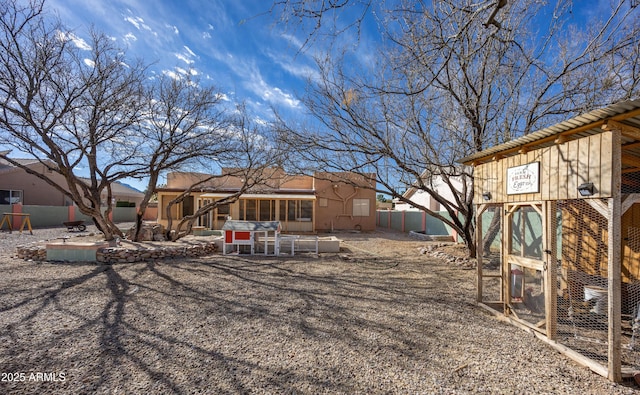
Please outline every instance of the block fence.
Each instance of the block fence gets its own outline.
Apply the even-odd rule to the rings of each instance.
[[[91,223],[91,218],[83,214],[74,206],[39,206],[31,205],[14,204],[10,205],[0,205],[0,214],[5,213],[18,213],[29,214],[30,221],[33,228],[46,227],[62,226],[63,222],[80,221]],[[114,222],[133,222],[136,218],[136,207],[114,207],[111,215]],[[21,225],[22,221],[22,217],[14,215],[12,225],[14,229],[18,229]],[[153,217],[149,220],[155,220],[155,211]]]

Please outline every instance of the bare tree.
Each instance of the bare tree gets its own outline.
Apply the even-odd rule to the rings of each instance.
[[[165,209],[168,222],[166,233],[167,239],[175,241],[191,233],[192,226],[201,216],[205,215],[221,205],[233,203],[248,191],[258,191],[265,187],[269,189],[269,183],[281,167],[283,152],[271,135],[270,126],[252,119],[244,105],[240,105],[224,131],[218,138],[227,140],[224,144],[212,142],[218,151],[206,156],[199,157],[200,168],[213,168],[209,162],[215,160],[215,166],[220,170],[224,169],[224,173],[204,175],[198,178],[182,192],[168,203]],[[214,184],[219,188],[225,187],[228,180],[233,180],[233,192],[229,192],[228,196],[217,200],[213,200],[199,207],[192,214],[184,215],[175,225],[172,216],[174,206],[182,202],[195,191],[202,191]],[[210,156],[215,153],[215,157]]]
[[[338,51],[334,41],[327,56],[317,58],[320,78],[310,83],[304,101],[321,126],[306,128],[281,118],[282,137],[300,156],[289,164],[303,163],[321,164],[324,168],[377,174],[379,192],[388,194],[428,212],[452,227],[463,237],[471,255],[475,255],[474,221],[472,199],[473,173],[454,161],[472,153],[530,132],[578,113],[638,95],[640,8],[624,1],[613,4],[609,14],[600,13],[582,25],[568,25],[571,3],[559,0],[554,9],[545,8],[543,2],[446,0],[429,2],[394,2],[378,16],[385,37],[374,57],[376,64],[352,66],[355,59],[348,50]],[[347,0],[339,4],[311,1],[284,1],[300,17],[318,20],[351,2]],[[439,202],[447,213],[442,215],[403,197],[402,193],[408,186],[423,190]],[[454,195],[453,199],[444,199],[430,180],[444,183]],[[317,37],[323,26],[319,22],[309,33]],[[552,18],[544,19],[543,12],[550,12]]]
[[[140,170],[138,176],[145,178],[147,185],[144,196],[138,208],[134,236],[134,240],[138,240],[144,214],[153,195],[159,179],[165,172],[186,169],[200,164],[207,168],[213,162],[225,161],[229,156],[236,157],[232,153],[235,148],[235,133],[232,129],[231,116],[226,114],[222,94],[211,86],[202,86],[200,82],[189,77],[174,78],[163,75],[150,81],[147,87],[145,101],[146,107],[140,123],[140,133],[131,139],[138,148],[138,155],[128,162],[132,167]]]
[[[33,0],[25,5],[16,0],[2,0],[0,20],[0,136],[1,142],[46,164],[51,173],[38,174],[3,154],[4,159],[49,183],[75,202],[80,212],[91,217],[108,241],[122,232],[108,218],[112,208],[111,184],[131,175],[128,162],[136,154],[136,147],[129,143],[129,137],[134,134],[141,112],[142,84],[145,68],[139,64],[128,64],[121,49],[114,46],[110,37],[91,31],[91,41],[87,43],[80,40],[53,18],[47,18],[43,10],[43,0]],[[57,184],[49,174],[60,174],[66,181],[65,185]],[[73,171],[84,167],[87,177],[81,178]]]

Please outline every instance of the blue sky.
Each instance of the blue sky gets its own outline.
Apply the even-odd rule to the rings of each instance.
[[[245,103],[255,117],[267,120],[272,117],[272,106],[292,118],[304,119],[306,111],[298,98],[304,92],[306,80],[316,72],[312,56],[316,48],[310,46],[305,52],[298,51],[307,34],[296,27],[279,23],[276,16],[269,14],[272,0],[46,0],[46,7],[57,14],[65,25],[74,31],[79,46],[85,45],[90,26],[114,38],[119,46],[126,48],[129,57],[139,57],[151,65],[152,72],[172,75],[189,74],[197,76],[203,83],[215,86],[226,98],[230,104]],[[371,67],[374,63],[377,30],[375,24],[369,23],[357,38],[353,29],[341,35],[341,43],[353,43],[350,59],[352,68]],[[575,1],[573,9],[576,18],[595,11],[609,0]],[[350,16],[339,15],[339,23],[350,20]],[[144,188],[141,183],[131,182],[135,187]]]
[[[305,110],[297,97],[303,92],[306,81],[314,72],[313,61],[309,52],[299,53],[301,41],[285,30],[285,26],[275,23],[275,17],[269,13],[271,1],[191,0],[152,0],[47,0],[45,4],[48,10],[57,14],[65,26],[73,31],[78,46],[88,48],[88,32],[92,26],[114,39],[118,45],[126,49],[128,57],[141,57],[146,64],[152,63],[151,72],[171,75],[190,74],[198,77],[202,84],[213,85],[222,93],[230,105],[244,103],[256,120],[273,118],[272,107],[283,113],[296,118],[304,116]],[[128,179],[127,183],[141,190],[146,188],[145,181]],[[75,169],[81,174],[84,169]]]
[[[304,87],[304,81],[313,71],[312,59],[306,54],[297,53],[300,44],[299,40],[284,31],[282,25],[274,24],[274,18],[268,13],[271,1],[198,1],[194,0],[178,1],[118,0],[114,1],[94,0],[48,0],[46,4],[59,15],[63,23],[73,30],[79,39],[86,38],[88,29],[91,25],[115,39],[119,45],[127,49],[128,55],[142,57],[146,63],[155,63],[151,68],[156,73],[179,74],[189,73],[198,76],[202,82],[216,86],[232,103],[245,102],[254,113],[268,116],[270,106],[275,106],[286,111],[302,111],[302,107],[296,96]]]

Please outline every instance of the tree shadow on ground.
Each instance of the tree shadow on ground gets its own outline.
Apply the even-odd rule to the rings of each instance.
[[[437,291],[428,280],[430,273],[417,266],[410,271],[399,270],[396,264],[372,267],[338,259],[287,260],[237,256],[231,257],[214,256],[196,259],[97,266],[93,265],[25,264],[24,272],[43,272],[17,281],[5,281],[0,313],[0,336],[12,344],[0,353],[0,362],[4,369],[15,371],[64,371],[67,378],[63,383],[26,383],[17,389],[24,393],[61,392],[111,392],[184,393],[197,391],[217,393],[274,392],[380,392],[397,390],[403,375],[420,378],[420,372],[435,368],[449,369],[436,349],[444,340],[440,338],[457,314],[477,314],[457,291]],[[386,388],[374,387],[384,374],[397,379],[386,379]]]

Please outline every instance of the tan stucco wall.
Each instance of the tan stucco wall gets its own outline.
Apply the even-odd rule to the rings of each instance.
[[[375,179],[373,175],[367,178],[346,173],[317,173],[315,178],[311,176],[292,176],[282,175],[279,182],[280,190],[315,190],[316,198],[314,205],[314,218],[315,232],[325,232],[335,230],[357,230],[370,231],[376,229],[376,202]],[[173,173],[167,176],[167,187],[173,189],[184,188],[195,180],[206,175],[195,173]],[[158,195],[160,206],[158,222],[166,224],[164,209],[168,200],[176,196],[177,192],[159,190]],[[354,215],[354,199],[364,199],[368,205],[368,214],[363,216]],[[238,204],[234,202],[231,206],[231,218],[239,218]],[[175,219],[181,211],[181,207],[176,207]],[[195,202],[201,193],[193,192]],[[274,193],[274,199],[278,199],[278,195]]]
[[[357,230],[368,231],[375,230],[376,226],[375,216],[376,208],[376,192],[370,188],[375,187],[375,180],[355,179],[354,182],[364,187],[357,187],[340,181],[340,179],[331,176],[326,174],[319,174],[320,178],[316,178],[315,183],[317,199],[316,202],[316,231],[349,230]],[[354,216],[354,199],[366,199],[369,203],[369,216]],[[326,202],[326,206],[322,205]]]
[[[60,206],[71,205],[70,201],[58,190],[43,180],[20,169],[14,169],[0,173],[0,189],[7,190],[19,190],[23,191],[23,205],[39,205]],[[61,185],[66,185],[64,178],[60,175],[51,173],[46,175]],[[31,167],[42,174],[48,172],[42,164],[35,164]]]

